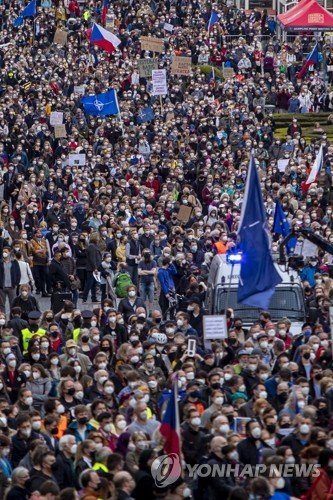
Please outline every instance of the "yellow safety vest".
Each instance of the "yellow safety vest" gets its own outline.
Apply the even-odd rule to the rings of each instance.
[[[73,339],[77,344],[78,338],[80,334],[81,329],[79,328],[77,328],[73,330]]]
[[[97,462],[92,466],[94,467],[92,467],[94,471],[97,471],[102,470],[103,472],[108,473],[109,471],[107,467],[104,464]]]
[[[27,352],[29,343],[31,338],[36,335],[43,336],[46,334],[46,330],[39,328],[36,332],[32,332],[28,329],[30,328],[26,328],[21,331],[23,347],[24,354],[25,353]]]

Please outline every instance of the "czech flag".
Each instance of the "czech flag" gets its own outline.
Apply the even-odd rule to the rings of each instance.
[[[212,11],[210,16],[207,29],[208,29],[208,31],[219,21],[220,17],[220,16],[217,12],[213,11]]]
[[[110,3],[110,0],[103,0],[102,10],[101,15],[101,21],[104,26],[106,22],[106,18]]]
[[[303,79],[307,71],[310,66],[315,65],[319,63],[319,56],[318,45],[316,42],[316,44],[308,56],[303,66],[299,72],[297,73],[297,77],[301,79]]]
[[[308,177],[306,181],[301,184],[302,191],[306,193],[310,186],[310,185],[316,181],[317,176],[323,165],[323,145],[321,145],[318,153],[315,159],[315,160]]]
[[[121,40],[112,33],[101,26],[95,23],[91,29],[86,31],[89,41],[94,45],[96,45],[104,50],[109,53],[113,53],[116,49],[121,43]]]
[[[163,416],[160,431],[165,440],[164,447],[164,451],[168,454],[176,454],[180,459],[180,444],[179,429],[178,398],[178,382],[177,377],[173,385],[173,390],[168,401],[166,410]]]

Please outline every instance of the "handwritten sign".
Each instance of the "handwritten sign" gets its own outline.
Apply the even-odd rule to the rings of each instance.
[[[63,124],[63,112],[53,111],[50,115],[50,125],[54,126]]]
[[[167,86],[166,72],[165,68],[160,70],[153,70],[152,73],[152,82],[153,88],[152,95],[155,96],[165,95],[168,93]]]
[[[147,59],[143,58],[138,60],[138,64],[139,76],[143,78],[151,78],[152,76],[152,71],[158,69],[158,60],[157,58],[151,59]]]
[[[218,340],[225,339],[228,337],[226,317],[225,315],[204,315],[203,320],[204,340]]]
[[[54,128],[55,138],[62,138],[66,137],[66,129],[65,125],[56,125]]]
[[[229,78],[233,78],[234,76],[234,72],[233,68],[230,68],[226,67],[228,68],[223,68],[223,74],[224,78],[228,79]]]
[[[140,36],[141,49],[159,53],[162,53],[164,49],[164,41],[161,39],[154,37],[150,37],[142,36],[141,38]]]
[[[186,76],[190,76],[191,72],[191,58],[189,57],[175,56],[172,62],[171,67],[171,73],[175,75]]]
[[[63,46],[66,45],[68,33],[66,31],[59,29],[57,29],[55,33],[53,42],[56,44]]]

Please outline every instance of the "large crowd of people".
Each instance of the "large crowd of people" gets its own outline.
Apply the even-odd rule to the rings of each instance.
[[[314,246],[298,266],[308,320],[292,335],[289,317],[277,320],[266,310],[249,326],[230,308],[227,312],[228,337],[222,341],[204,343],[207,281],[212,258],[235,248],[250,154],[256,159],[272,242],[272,255],[277,255],[280,236],[273,233],[274,204],[279,199],[291,228],[306,228],[333,245],[332,192],[333,146],[318,122],[313,140],[304,137],[296,114],[333,110],[333,55],[329,37],[306,34],[289,37],[285,43],[278,34],[276,19],[263,10],[240,11],[232,2],[209,4],[196,0],[110,2],[105,20],[103,9],[109,2],[46,0],[37,3],[37,14],[19,26],[13,23],[27,3],[5,0],[0,3],[0,178],[3,191],[0,214],[0,497],[8,499],[83,500],[218,499],[286,500],[295,497],[305,500],[333,500],[333,363],[329,310],[333,299],[332,254]],[[154,476],[154,461],[166,453],[160,428],[175,382],[178,386],[182,472],[176,481],[160,486]],[[251,466],[317,465],[319,473],[290,477],[262,472],[246,478],[239,474],[209,477],[191,477],[189,470],[199,464]],[[121,115],[104,117],[85,114],[81,101],[82,95],[93,95],[116,89]],[[162,99],[153,95],[150,78],[140,76],[140,59],[157,58],[156,68],[166,69],[168,92]],[[122,41],[112,55],[90,43],[86,31],[95,22],[104,25]],[[174,56],[191,57],[191,75],[178,76],[170,69]],[[310,67],[303,79],[298,77],[307,55],[318,41],[320,64]],[[160,38],[164,42],[161,54],[142,50],[140,36]],[[306,187],[305,181],[322,145],[324,163],[314,183]],[[289,128],[283,138],[275,133],[277,115],[290,112]],[[59,127],[50,124],[52,112],[64,113]],[[218,14],[218,21],[207,29],[212,9]],[[188,340],[196,340],[196,353],[188,352]],[[149,107],[151,120],[141,118]]]

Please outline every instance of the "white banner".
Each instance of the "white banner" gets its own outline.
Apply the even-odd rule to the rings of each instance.
[[[152,84],[153,88],[152,93],[153,96],[167,95],[168,92],[167,87],[167,83],[166,70],[164,69],[160,69],[158,70],[153,70],[152,73]]]

